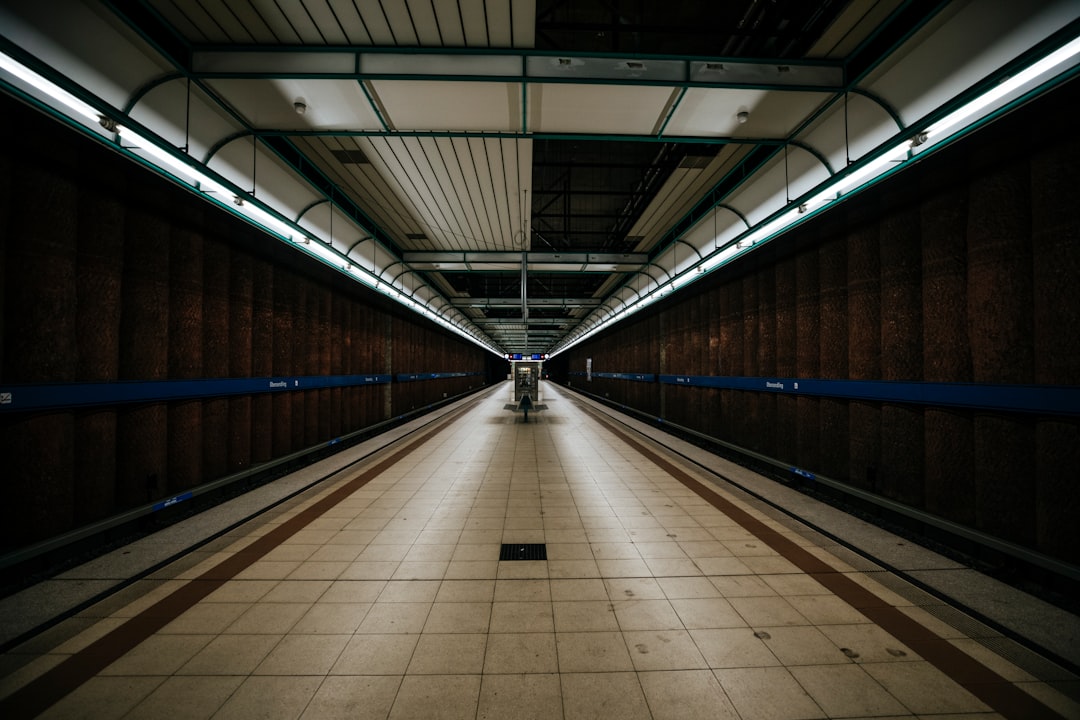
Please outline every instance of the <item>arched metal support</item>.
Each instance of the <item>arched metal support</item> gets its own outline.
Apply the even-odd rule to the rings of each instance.
[[[374,236],[366,236],[361,238],[351,245],[346,252],[345,255],[347,258],[352,252],[354,250],[365,242],[370,240],[374,240]]]
[[[174,72],[162,75],[152,79],[135,90],[131,95],[122,109],[122,113],[126,116],[129,116],[135,105],[154,89],[174,80],[183,79],[187,77],[184,73]]]
[[[704,258],[696,247],[691,244],[680,238],[678,238],[673,241],[672,245],[682,244],[688,247],[698,256],[699,260],[703,260]],[[672,270],[675,270],[674,266]]]
[[[865,97],[883,109],[893,120],[896,124],[899,130],[903,131],[908,128],[903,121],[898,111],[889,103],[879,96],[869,91],[854,87],[850,87],[849,92]]]
[[[331,202],[329,198],[323,197],[312,202],[300,210],[294,221],[297,225],[304,215],[310,210],[322,204]],[[331,205],[331,213],[333,210],[332,203]]]
[[[821,152],[804,142],[797,140],[790,140],[789,145],[803,150],[818,160],[826,169],[830,176],[835,175],[835,171],[832,167],[827,158]],[[747,220],[740,215],[745,222]]]
[[[203,159],[203,165],[208,166],[210,161],[216,153],[230,143],[236,140],[254,136],[257,134],[250,130],[241,130],[226,136],[212,145],[208,150]]]

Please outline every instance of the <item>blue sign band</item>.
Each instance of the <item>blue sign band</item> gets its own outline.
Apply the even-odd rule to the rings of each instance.
[[[228,378],[181,380],[80,383],[61,383],[42,385],[8,386],[0,388],[0,413],[78,407],[195,399],[213,397],[358,386],[390,383],[393,377],[388,374],[305,376],[289,376],[250,378]]]

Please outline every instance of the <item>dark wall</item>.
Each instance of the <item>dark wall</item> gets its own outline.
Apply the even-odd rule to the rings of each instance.
[[[483,385],[490,354],[358,285],[101,146],[6,98],[0,104],[20,135],[18,143],[3,143],[0,152],[0,382],[5,387],[22,384],[426,372],[472,372],[480,375],[388,385],[371,385],[0,416],[3,498],[0,508],[0,551],[24,546],[122,511],[335,438]]]
[[[637,314],[616,328],[555,357],[552,372],[578,387],[589,356],[595,372],[653,372],[670,374],[1055,385],[1080,385],[1080,164],[1080,145],[1067,110],[1080,100],[1080,83],[1074,82],[1017,111],[727,269],[693,285],[689,292]],[[1080,536],[1080,426],[1075,419],[859,401],[594,379],[585,390],[794,465],[1076,563]]]

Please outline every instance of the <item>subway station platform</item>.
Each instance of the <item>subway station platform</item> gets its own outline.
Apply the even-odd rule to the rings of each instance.
[[[1080,680],[1068,669],[1080,664],[1080,622],[1078,618],[548,383],[541,411],[523,419],[505,408],[508,384],[484,391],[167,530],[0,601],[0,640],[9,646],[0,663],[0,718],[68,718],[621,718],[1071,718],[1080,717]]]

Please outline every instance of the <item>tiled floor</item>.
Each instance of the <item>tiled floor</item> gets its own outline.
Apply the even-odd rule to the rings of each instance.
[[[573,396],[550,387],[544,399],[549,409],[524,422],[506,410],[502,391],[487,394],[474,408],[403,452],[389,449],[328,486],[320,486],[8,653],[0,686],[5,718],[43,707],[43,717],[138,718],[567,718],[763,718],[1002,717],[990,704],[1011,692],[1042,703],[1019,706],[1046,716],[1080,717],[1080,704],[1053,686],[936,620],[902,596],[813,543],[803,534],[725,488],[696,492],[686,478],[717,486],[699,470],[674,458],[661,461],[645,440],[635,446],[577,405]],[[501,543],[546,543],[547,561],[498,561]],[[127,652],[107,654],[118,637],[133,645]],[[1015,698],[997,706],[1015,716]],[[956,652],[976,664],[955,664]],[[19,704],[32,694],[40,704]]]

